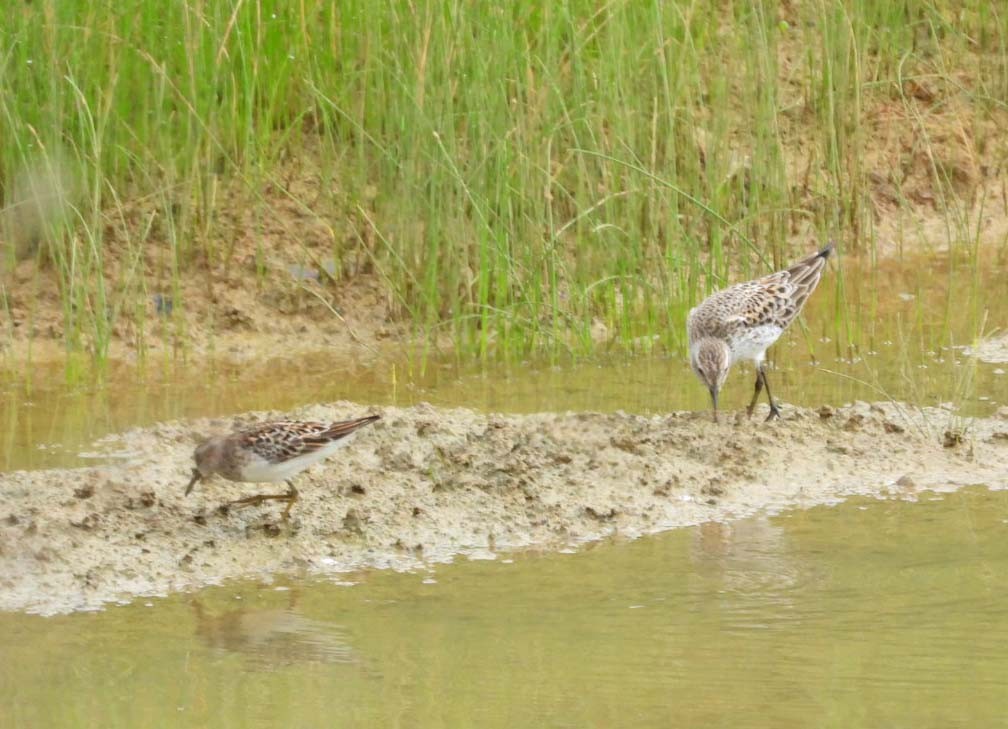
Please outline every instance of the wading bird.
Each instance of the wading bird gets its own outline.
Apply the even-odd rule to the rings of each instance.
[[[691,365],[698,378],[705,384],[711,394],[714,421],[718,420],[718,396],[732,365],[741,360],[753,360],[757,371],[753,397],[747,409],[750,418],[761,392],[765,387],[770,408],[767,420],[780,417],[780,411],[772,397],[766,375],[764,359],[766,351],[797,316],[819,282],[827,260],[835,247],[831,243],[823,249],[788,268],[751,281],[737,284],[713,294],[690,311],[687,320]]]
[[[310,466],[325,459],[350,441],[353,434],[360,428],[381,419],[377,414],[358,419],[331,423],[292,421],[279,421],[265,423],[227,435],[208,438],[194,450],[195,465],[192,471],[192,478],[185,490],[187,496],[201,479],[217,474],[229,480],[244,482],[287,482],[287,493],[256,495],[233,501],[228,505],[256,505],[268,500],[288,501],[282,519],[287,519],[298,494],[292,482],[293,477]]]

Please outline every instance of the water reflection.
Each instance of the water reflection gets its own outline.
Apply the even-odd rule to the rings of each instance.
[[[753,608],[753,596],[759,596],[759,601],[767,606],[772,603],[784,608],[791,606],[794,589],[808,579],[807,570],[789,542],[785,529],[764,514],[730,523],[707,522],[693,530],[690,548],[690,557],[698,572],[710,580],[718,580],[726,602],[735,602],[734,608],[745,613]]]
[[[262,608],[245,605],[216,614],[207,610],[199,599],[193,599],[191,603],[196,625],[196,634],[203,643],[213,651],[233,653],[243,656],[249,666],[262,670],[277,670],[300,663],[337,664],[357,663],[358,659],[342,627],[337,624],[305,617],[297,610],[298,590],[291,590],[289,605],[283,608]]]

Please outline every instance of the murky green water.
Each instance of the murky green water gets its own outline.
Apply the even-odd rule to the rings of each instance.
[[[856,500],[834,507],[681,530],[633,542],[603,544],[572,554],[505,555],[495,561],[464,561],[417,574],[371,573],[353,576],[353,587],[321,582],[229,586],[87,614],[50,618],[0,614],[0,727],[535,727],[997,727],[1008,722],[1008,493],[975,488],[948,494],[924,494],[919,502]]]

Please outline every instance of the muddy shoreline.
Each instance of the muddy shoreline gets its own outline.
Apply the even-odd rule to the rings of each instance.
[[[713,424],[706,413],[679,412],[656,416],[590,413],[490,414],[428,406],[376,408],[342,402],[306,407],[290,413],[251,413],[235,418],[164,423],[104,438],[94,448],[111,456],[108,466],[0,473],[0,608],[48,614],[100,608],[104,604],[274,573],[335,575],[370,567],[408,569],[454,556],[528,547],[552,549],[615,535],[633,536],[749,514],[832,502],[854,494],[912,497],[918,490],[974,484],[1008,488],[1008,414],[970,421],[960,435],[949,412],[888,404],[859,403],[835,410],[786,407],[783,421],[765,424],[758,420]],[[282,507],[276,503],[220,513],[218,505],[241,496],[269,491],[270,486],[211,480],[184,497],[194,443],[205,435],[271,417],[339,419],[379,411],[384,418],[333,459],[299,476],[300,499],[287,526],[278,519]]]

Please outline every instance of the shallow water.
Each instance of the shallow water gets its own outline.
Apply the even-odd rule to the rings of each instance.
[[[1,613],[0,725],[13,727],[278,726],[382,726],[427,727],[604,726],[641,727],[713,725],[739,727],[1001,726],[1008,715],[1008,622],[1003,609],[1008,568],[1008,493],[971,488],[948,494],[924,493],[917,502],[853,500],[840,505],[680,530],[631,542],[597,544],[576,553],[499,555],[496,561],[465,561],[411,574],[377,572],[351,576],[349,584],[296,581],[232,585],[85,614],[48,618]]]
[[[389,361],[365,367],[322,351],[311,356],[208,368],[151,362],[144,373],[123,365],[113,365],[102,382],[67,384],[59,368],[34,368],[31,377],[0,373],[0,470],[70,466],[94,463],[89,443],[108,433],[176,418],[224,415],[251,410],[289,410],[305,404],[347,399],[363,404],[408,405],[423,402],[493,411],[582,410],[652,413],[709,407],[709,398],[682,355],[666,354],[578,362],[462,365],[447,357],[424,362]],[[926,405],[953,403],[965,414],[987,415],[1008,401],[1008,364],[985,363],[965,357],[962,347],[971,343],[982,320],[988,333],[1008,323],[1008,297],[986,293],[1002,290],[1008,270],[1004,261],[991,254],[975,283],[970,264],[937,256],[880,263],[877,267],[862,270],[853,258],[843,261],[843,278],[833,269],[805,313],[804,328],[796,326],[771,350],[773,395],[783,402],[811,406],[892,399]],[[721,399],[723,409],[741,409],[752,394],[753,370],[741,365],[730,375]],[[857,354],[838,344],[849,337],[863,344]]]

